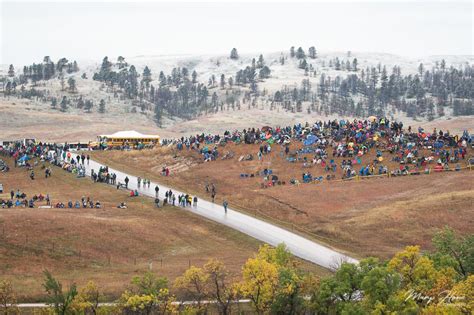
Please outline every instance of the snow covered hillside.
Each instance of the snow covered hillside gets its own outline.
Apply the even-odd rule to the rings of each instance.
[[[104,60],[78,60],[78,71],[58,71],[50,78],[44,80],[44,69],[34,68],[46,64],[39,59],[34,65],[13,65],[14,77],[11,65],[3,65],[0,70],[4,96],[0,104],[0,114],[12,116],[10,123],[3,128],[15,135],[22,132],[14,130],[29,121],[32,126],[65,121],[73,127],[89,125],[102,132],[112,132],[124,129],[138,129],[143,132],[151,132],[160,126],[163,134],[172,134],[171,129],[180,133],[218,130],[264,124],[280,124],[343,117],[366,117],[370,114],[385,115],[410,122],[446,121],[456,116],[464,116],[463,121],[473,121],[472,105],[474,89],[473,56],[431,56],[420,58],[411,58],[382,53],[342,52],[317,52],[316,58],[291,56],[290,49],[282,52],[242,54],[232,60],[229,55],[196,55],[130,56],[119,62],[117,56],[108,56],[108,65],[104,70]],[[394,97],[384,89],[384,84],[408,91]],[[438,83],[440,78],[458,84],[446,88]],[[263,65],[271,70],[268,76],[259,76]],[[69,134],[64,129],[61,134]]]

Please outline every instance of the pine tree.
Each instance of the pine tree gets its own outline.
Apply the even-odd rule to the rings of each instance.
[[[302,69],[306,70],[307,68],[307,64],[306,59],[302,59],[299,64],[299,68]]]
[[[76,106],[77,106],[77,108],[81,109],[83,108],[85,104],[84,103],[83,97],[81,96],[80,96]]]
[[[159,80],[160,84],[159,82],[160,87],[162,87],[166,85],[167,84],[167,80],[165,75],[164,75],[163,71],[160,71],[159,76]]]
[[[276,102],[282,102],[283,100],[282,93],[280,91],[276,91],[274,97],[274,99],[272,99]]]
[[[158,104],[157,105],[156,103],[154,112],[155,114],[155,119],[156,123],[160,128],[162,125],[163,111],[162,107]]]
[[[231,51],[230,55],[230,59],[237,60],[239,57],[238,53],[236,48],[233,48]]]
[[[43,61],[43,76],[42,76],[44,80],[48,80],[53,76],[54,72],[54,64],[52,68],[51,67],[51,58],[48,56],[44,56]]]
[[[221,89],[224,89],[225,87],[226,82],[225,77],[225,76],[226,75],[222,74],[221,73],[220,82]]]
[[[71,93],[75,93],[77,88],[76,87],[76,82],[74,78],[70,77],[68,80],[69,90]]]
[[[259,78],[261,79],[265,79],[270,77],[271,70],[270,69],[268,66],[264,66],[259,72]]]
[[[265,64],[264,59],[262,54],[260,54],[257,64],[257,68],[263,68],[264,64]]]
[[[418,71],[421,78],[422,77],[424,72],[424,67],[423,63],[420,63],[418,67]]]
[[[308,55],[311,59],[315,59],[316,57],[316,50],[314,46],[312,46],[309,48]]]
[[[142,78],[142,82],[144,83],[146,91],[147,93],[149,90],[150,83],[152,80],[152,75],[150,70],[147,65],[144,69],[143,71]]]
[[[61,71],[59,77],[60,80],[61,90],[62,91],[66,90],[65,89],[65,82],[64,75]]]
[[[134,99],[138,94],[138,75],[136,69],[134,65],[131,65],[128,72],[128,85],[126,89],[129,98]]]
[[[211,97],[211,104],[213,107],[217,107],[218,103],[218,97],[216,92],[214,92]]]
[[[73,72],[78,72],[79,70],[79,68],[77,62],[74,60],[72,68]]]
[[[295,48],[293,45],[290,49],[290,57],[293,58],[295,57]]]
[[[189,79],[189,70],[185,67],[184,66],[181,70],[183,80],[185,80],[185,81]]]
[[[349,60],[347,60],[345,65],[346,71],[351,71],[351,62],[350,64]]]
[[[15,76],[15,72],[14,67],[12,64],[10,64],[8,72],[8,76],[10,77],[14,77]]]
[[[110,62],[109,61],[107,56],[106,55],[103,59],[100,70],[99,74],[101,82],[102,81],[107,81],[110,71],[111,71],[112,63]]]
[[[60,106],[61,106],[61,111],[63,112],[67,111],[67,100],[66,96],[63,96]]]
[[[196,71],[194,70],[192,73],[192,82],[193,84],[197,83],[197,77],[198,75]]]
[[[252,92],[253,93],[257,93],[258,89],[257,83],[254,81],[253,80],[250,84],[250,88]]]
[[[104,99],[101,99],[99,105],[99,113],[103,113],[101,114],[105,113],[105,103]]]
[[[67,59],[63,57],[64,58],[62,58],[58,61],[56,65],[57,71],[62,72],[65,66],[66,67],[68,63],[68,60]]]
[[[90,100],[86,100],[84,106],[85,110],[90,113],[93,106],[94,105],[92,101]]]
[[[359,70],[357,68],[358,62],[357,58],[354,58],[352,64],[352,70],[356,72]]]
[[[303,49],[301,48],[303,47],[299,47],[296,52],[296,58],[299,59],[304,59],[306,57]]]
[[[296,111],[298,112],[302,112],[302,103],[299,99],[296,104]]]
[[[280,58],[280,64],[283,65],[285,64],[285,57],[282,55]]]
[[[126,66],[125,59],[123,56],[119,56],[117,59],[117,61],[119,69],[121,69],[125,67]]]

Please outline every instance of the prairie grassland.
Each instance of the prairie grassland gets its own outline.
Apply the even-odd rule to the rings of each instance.
[[[326,175],[325,171],[319,166],[304,168],[301,163],[290,163],[285,160],[278,146],[274,146],[272,153],[259,162],[256,156],[258,145],[229,144],[219,148],[221,157],[225,151],[234,152],[234,158],[205,163],[197,152],[164,147],[149,150],[124,152],[120,151],[93,152],[93,157],[103,163],[135,175],[153,179],[204,198],[211,199],[205,191],[205,184],[215,183],[217,190],[216,203],[226,198],[234,208],[253,214],[260,215],[268,220],[289,228],[294,228],[308,236],[359,257],[370,255],[388,257],[407,245],[418,244],[430,249],[430,241],[434,233],[447,224],[462,234],[474,233],[474,171],[465,170],[457,172],[434,173],[427,175],[362,179],[358,181],[324,181],[319,184],[289,185],[289,179],[294,178],[301,180],[302,172],[311,172],[313,176]],[[286,185],[262,188],[263,176],[240,178],[241,173],[254,174],[269,167]],[[238,162],[238,157],[245,154],[254,154],[254,160]],[[160,174],[163,166],[170,167],[171,176],[165,178]],[[376,157],[372,153],[362,158],[362,165],[369,163]],[[397,168],[399,163],[391,162],[386,155],[384,162],[391,169]],[[336,170],[336,178],[341,178],[341,170]],[[340,166],[340,157],[335,160]],[[292,144],[292,149],[299,144]]]
[[[36,166],[36,179],[31,181],[25,168],[12,168],[10,172],[1,174],[0,180],[6,191],[0,198],[9,196],[9,191],[19,189],[30,197],[36,194],[50,195],[53,204],[60,201],[66,204],[70,199],[74,202],[84,196],[101,202],[103,209],[52,209],[24,208],[0,209],[0,278],[12,281],[21,301],[41,300],[44,294],[42,286],[42,271],[46,268],[66,284],[73,282],[81,285],[93,279],[111,300],[116,297],[128,286],[132,277],[150,270],[171,280],[180,275],[191,265],[201,266],[212,257],[223,261],[234,277],[239,277],[242,264],[256,252],[260,243],[255,239],[172,206],[157,209],[150,198],[130,198],[126,192],[104,184],[93,183],[87,178],[78,179],[73,175],[53,166],[53,177],[45,179],[40,169]],[[302,268],[326,275],[325,270],[306,262],[302,262]],[[129,209],[118,209],[117,205],[125,200]]]

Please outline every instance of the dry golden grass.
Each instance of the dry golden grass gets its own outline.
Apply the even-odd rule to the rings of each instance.
[[[288,163],[281,157],[279,146],[273,146],[274,151],[261,162],[257,160],[241,162],[236,161],[240,155],[251,153],[255,156],[258,149],[257,145],[230,144],[219,148],[221,156],[227,150],[235,153],[234,159],[204,163],[198,153],[185,150],[179,152],[170,148],[157,148],[153,150],[124,152],[116,151],[94,152],[92,156],[101,162],[139,176],[150,178],[208,199],[204,188],[207,183],[214,183],[217,188],[217,203],[226,198],[234,207],[249,213],[259,212],[269,220],[290,228],[294,225],[302,233],[359,257],[370,255],[388,257],[406,245],[418,244],[429,248],[432,235],[446,224],[463,234],[474,233],[474,171],[465,170],[461,172],[436,173],[429,175],[389,178],[375,178],[346,182],[337,181],[314,184],[288,185],[290,178],[301,179],[301,173],[308,171],[315,175],[327,175],[321,167],[303,168],[301,163]],[[261,189],[262,177],[248,178],[243,179],[238,176],[242,173],[254,173],[270,167],[287,185]],[[171,167],[171,177],[164,177],[159,174],[163,166]],[[398,164],[390,161],[390,156],[386,153],[384,162],[392,169],[398,168]],[[374,158],[373,153],[362,158],[362,164],[370,163]],[[341,174],[339,169],[335,177],[340,178]],[[467,155],[473,155],[471,149]],[[341,159],[336,159],[339,166]]]
[[[0,180],[7,192],[18,188],[29,195],[49,193],[53,201],[81,200],[81,196],[89,196],[106,206],[102,209],[32,209],[24,208],[0,209],[0,278],[11,280],[22,301],[42,299],[42,270],[48,269],[61,280],[67,283],[75,282],[82,284],[89,280],[95,280],[109,297],[116,297],[126,286],[134,275],[142,273],[150,268],[158,274],[173,279],[184,271],[189,265],[201,265],[211,258],[221,259],[234,275],[238,276],[242,264],[258,249],[259,242],[240,233],[216,224],[174,207],[156,209],[148,198],[129,198],[127,193],[103,184],[94,184],[88,179],[76,179],[73,175],[53,167],[53,178],[45,180],[37,169],[37,180],[31,181],[26,170],[13,168],[10,173],[2,174]],[[122,201],[127,201],[129,209],[119,209],[115,206]]]
[[[118,296],[130,282],[131,278],[150,269],[154,272],[171,280],[180,275],[191,265],[201,266],[212,257],[223,261],[234,277],[239,277],[242,264],[257,251],[260,242],[243,234],[202,218],[179,208],[169,206],[157,209],[150,198],[129,198],[127,192],[108,185],[95,183],[86,178],[78,179],[73,175],[53,166],[53,178],[45,179],[40,169],[36,167],[36,180],[30,180],[27,171],[22,168],[12,168],[10,172],[1,174],[0,183],[4,184],[5,193],[0,198],[9,196],[9,191],[18,189],[30,196],[41,193],[50,195],[53,203],[79,200],[83,196],[98,200],[104,205],[104,209],[52,209],[24,208],[0,209],[0,278],[12,281],[21,301],[43,301],[42,270],[48,269],[66,284],[74,282],[81,285],[90,280],[97,282],[110,301]],[[306,262],[301,262],[303,269],[322,275],[328,271]],[[122,200],[128,203],[128,209],[115,208]]]

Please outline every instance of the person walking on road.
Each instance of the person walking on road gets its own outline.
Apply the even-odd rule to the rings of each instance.
[[[223,205],[225,213],[226,214],[227,214],[227,210],[228,204],[227,200],[224,200]]]
[[[212,192],[211,196],[212,200],[212,203],[216,202],[215,201],[215,194],[216,196],[215,192]]]
[[[137,184],[138,188],[140,188],[141,182],[141,177],[138,177],[137,180]]]
[[[159,188],[156,184],[155,189],[155,197],[158,198],[159,190]]]
[[[127,190],[128,188],[129,179],[127,175],[124,180],[125,182],[125,186]]]

